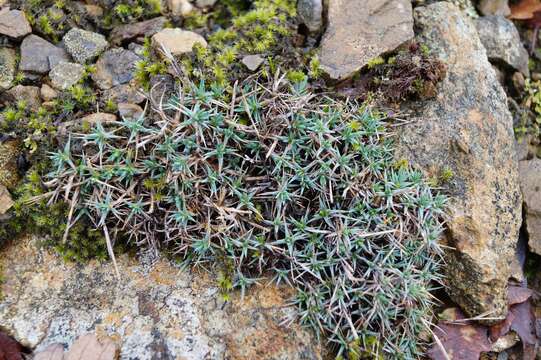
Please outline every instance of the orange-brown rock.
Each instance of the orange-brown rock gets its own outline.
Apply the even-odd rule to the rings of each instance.
[[[435,99],[413,104],[410,109],[414,114],[412,123],[404,127],[399,135],[398,157],[409,159],[411,163],[420,167],[430,176],[436,178],[446,169],[452,171],[453,177],[445,186],[450,195],[447,244],[455,249],[447,251],[445,268],[449,293],[469,316],[485,315],[490,318],[502,317],[507,313],[506,289],[521,222],[521,198],[518,179],[518,170],[511,115],[507,107],[507,99],[505,93],[498,82],[471,20],[449,2],[439,2],[428,6],[415,8],[416,27],[420,30],[418,41],[426,45],[434,56],[447,63],[447,76],[438,86],[439,93]]]
[[[366,65],[373,59],[386,52],[393,50],[403,43],[413,38],[413,29],[412,6],[410,0],[395,0],[391,1],[385,0],[328,0],[328,21],[327,28],[321,43],[320,58],[322,69],[328,74],[331,79],[339,80],[347,78]]]

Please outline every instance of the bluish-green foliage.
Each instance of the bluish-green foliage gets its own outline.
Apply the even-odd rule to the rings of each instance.
[[[224,289],[237,288],[243,293],[250,285],[260,281],[264,272],[272,271],[275,282],[289,284],[297,289],[296,302],[301,323],[328,337],[342,358],[357,359],[370,355],[412,359],[422,351],[417,335],[427,327],[431,311],[431,286],[439,280],[441,215],[446,199],[432,191],[419,172],[394,161],[392,136],[383,116],[364,105],[341,102],[308,93],[305,82],[291,86],[283,77],[263,86],[253,81],[244,85],[231,97],[225,97],[220,87],[186,83],[182,95],[163,106],[156,103],[146,117],[125,119],[113,124],[96,124],[91,133],[72,136],[63,149],[52,156],[53,166],[49,176],[56,191],[54,198],[59,201],[68,193],[66,200],[73,210],[72,222],[79,218],[87,218],[109,235],[126,234],[136,243],[156,247],[169,247],[188,262],[211,266],[218,264],[225,273],[219,285]]]

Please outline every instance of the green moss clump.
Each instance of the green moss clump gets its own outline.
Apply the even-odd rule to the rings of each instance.
[[[246,54],[259,54],[264,57],[271,56],[276,57],[275,61],[282,65],[291,64],[298,64],[296,51],[291,38],[294,32],[295,0],[259,0],[253,2],[252,7],[246,11],[241,11],[234,7],[233,15],[230,19],[229,26],[211,33],[208,37],[208,45],[206,49],[198,48],[192,57],[186,57],[181,61],[192,77],[204,79],[209,82],[215,82],[222,86],[228,86],[233,79],[244,78],[249,74],[246,68],[238,61]],[[205,21],[199,21],[193,27],[201,27]],[[268,68],[263,70],[269,75],[275,73]]]
[[[75,223],[70,229],[67,238],[64,239],[69,208],[65,203],[60,202],[52,204],[48,202],[49,197],[45,195],[48,190],[43,183],[41,174],[49,169],[50,163],[48,161],[35,166],[27,173],[24,179],[13,192],[15,203],[9,214],[10,218],[0,223],[0,244],[7,240],[12,239],[22,232],[39,234],[44,239],[43,244],[56,250],[65,260],[80,262],[91,259],[105,260],[107,256],[106,240],[101,232],[93,229],[83,221]]]

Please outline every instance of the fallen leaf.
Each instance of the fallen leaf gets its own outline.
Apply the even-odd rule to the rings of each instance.
[[[532,290],[524,287],[516,286],[511,286],[511,284],[508,288],[508,305],[510,306],[527,301],[533,294]]]
[[[509,17],[510,19],[521,20],[526,20],[534,18],[534,13],[541,11],[541,2],[538,0],[521,0],[518,4],[511,6],[511,14]]]
[[[0,360],[23,360],[22,354],[23,350],[22,346],[16,341],[10,337],[0,332]]]
[[[510,331],[512,323],[515,317],[514,313],[513,313],[509,311],[507,316],[505,320],[501,321],[501,322],[491,326],[489,329],[490,336],[490,340],[493,342],[497,341],[500,337],[504,336]]]
[[[35,354],[34,359],[35,360],[63,360],[64,358],[64,347],[60,344],[51,344],[53,345],[49,345],[46,349]]]
[[[437,340],[427,353],[430,358],[434,360],[474,360],[479,359],[481,353],[490,351],[491,347],[488,339],[486,327],[480,326],[467,321],[458,323],[450,322],[446,320],[438,323],[438,325],[434,330],[434,334]],[[464,316],[458,308],[454,308],[451,312],[447,309],[444,316],[448,319],[451,318],[454,320],[463,320]]]
[[[511,329],[516,332],[519,336],[523,345],[523,360],[531,360],[535,359],[536,348],[537,340],[535,324],[535,316],[531,305],[529,301],[528,301],[511,306],[510,312],[515,316],[511,325]]]
[[[118,348],[114,342],[107,338],[101,341],[93,334],[88,334],[80,337],[74,342],[69,351],[64,357],[65,360],[115,360],[118,356]]]

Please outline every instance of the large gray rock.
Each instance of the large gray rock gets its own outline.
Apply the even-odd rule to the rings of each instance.
[[[374,58],[393,49],[414,37],[411,0],[397,0],[393,1],[383,0],[329,0],[328,9],[328,26],[321,43],[320,60],[322,69],[333,79],[340,80],[351,76]]]
[[[163,17],[158,17],[152,19],[140,22],[129,24],[117,26],[112,30],[109,38],[111,43],[114,45],[119,45],[122,43],[130,40],[140,36],[145,36],[149,37],[153,35],[163,29],[167,23],[167,18]]]
[[[134,52],[120,48],[117,48],[106,51],[101,55],[96,64],[96,71],[92,74],[92,78],[101,89],[109,89],[114,86],[128,83],[134,76],[136,62],[140,60],[140,59]]]
[[[519,163],[521,187],[523,195],[526,230],[528,235],[528,244],[531,251],[541,256],[541,159],[535,158],[531,160],[520,161]]]
[[[61,62],[54,66],[50,72],[49,75],[53,87],[59,90],[65,90],[78,83],[83,77],[85,73],[84,66],[76,63],[65,62]]]
[[[491,61],[499,62],[503,62],[517,70],[521,71],[524,75],[529,76],[529,70],[528,65],[529,55],[523,45],[519,34],[514,24],[509,20],[502,16],[487,16],[476,19],[475,22],[480,39],[487,52],[487,55]]]
[[[96,58],[107,48],[108,43],[104,36],[100,34],[85,30],[76,28],[73,28],[64,35],[63,42],[66,49],[76,62],[83,64],[93,61]]]
[[[21,61],[19,67],[20,70],[43,74],[48,73],[52,67],[62,61],[69,62],[69,57],[65,50],[59,47],[54,46],[53,44],[33,34],[26,37],[21,44]]]
[[[10,88],[12,85],[15,76],[16,70],[17,56],[16,51],[10,48],[4,47],[0,47],[0,92]]]
[[[472,20],[452,4],[444,1],[415,9],[416,26],[419,30],[418,41],[428,47],[432,54],[448,65],[446,78],[438,85],[439,93],[436,98],[410,105],[413,112],[412,123],[404,127],[399,134],[397,157],[408,159],[411,163],[423,169],[429,176],[437,178],[444,171],[452,170],[453,176],[447,186],[450,195],[448,229],[445,240],[454,249],[446,252],[446,266],[448,289],[453,300],[472,316],[489,313],[491,318],[504,317],[507,311],[506,289],[521,222],[521,203],[512,119],[508,109],[506,95],[497,80]]]
[[[166,260],[160,260],[151,265],[143,265],[138,260],[119,255],[118,261],[122,279],[115,278],[112,264],[93,261],[84,266],[65,263],[50,253],[36,249],[34,241],[30,239],[20,239],[0,254],[0,262],[5,280],[0,286],[3,296],[0,302],[0,326],[22,343],[39,351],[56,342],[69,346],[78,337],[89,332],[110,337],[119,344],[121,359],[149,360],[154,359],[184,359],[197,360],[218,359],[243,360],[247,359],[270,360],[314,360],[321,359],[321,349],[311,335],[294,323],[289,327],[280,323],[293,314],[294,309],[287,305],[288,297],[293,295],[291,289],[271,286],[254,286],[242,300],[239,294],[233,294],[230,302],[224,303],[219,294],[215,279],[203,271],[196,273],[180,269]]]
[[[20,38],[32,32],[31,27],[23,12],[19,10],[11,10],[7,11],[0,11],[0,34],[6,35],[13,38]]]
[[[320,31],[323,25],[323,0],[298,0],[297,5],[297,15],[299,19],[300,23],[304,24],[310,32],[316,33]]]

